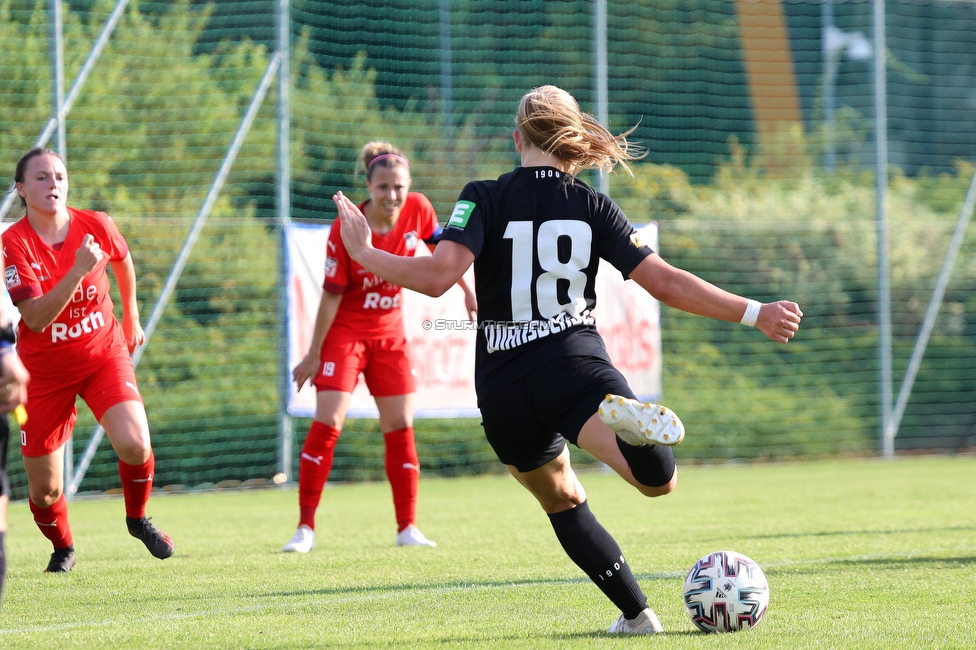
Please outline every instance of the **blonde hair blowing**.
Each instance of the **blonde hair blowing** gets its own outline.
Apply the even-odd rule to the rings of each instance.
[[[617,164],[621,165],[633,176],[625,161],[642,158],[647,153],[644,149],[627,141],[627,137],[636,127],[615,136],[590,115],[581,111],[578,103],[572,95],[556,86],[546,85],[531,90],[522,97],[515,120],[516,126],[525,138],[543,151],[571,164],[574,173],[582,169],[598,169],[602,171],[612,171]]]
[[[405,155],[396,146],[384,141],[372,141],[362,147],[359,158],[359,165],[365,173],[367,180],[370,180],[373,170],[378,166],[388,167],[391,168],[399,164],[401,164],[409,168],[409,164]]]

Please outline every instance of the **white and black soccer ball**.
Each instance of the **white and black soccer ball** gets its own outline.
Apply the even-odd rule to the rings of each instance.
[[[766,613],[769,601],[769,586],[764,573],[757,563],[745,555],[731,551],[717,551],[709,554],[699,559],[687,574],[683,590],[685,607],[692,620],[699,629],[707,633],[722,633],[754,628],[762,619]]]

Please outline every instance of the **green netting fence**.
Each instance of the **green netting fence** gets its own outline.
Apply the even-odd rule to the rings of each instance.
[[[276,21],[285,14],[290,76],[288,193],[291,220],[328,222],[335,217],[330,197],[338,188],[361,200],[365,194],[354,164],[359,148],[370,139],[390,139],[410,156],[414,183],[445,216],[466,180],[494,177],[516,164],[510,133],[517,99],[530,87],[551,82],[572,91],[586,111],[605,114],[612,131],[630,129],[650,153],[633,171],[584,181],[605,185],[634,222],[658,221],[661,253],[671,262],[752,299],[797,299],[805,313],[801,334],[787,346],[774,345],[752,329],[695,318],[663,308],[664,401],[680,413],[690,433],[677,452],[680,463],[879,454],[881,427],[878,237],[875,172],[874,2],[685,1],[400,0],[347,3],[270,0],[212,2],[127,2],[64,119],[64,140],[52,133],[47,145],[62,149],[71,176],[70,204],[107,211],[115,218],[134,251],[144,320],[156,304],[259,83],[282,45]],[[280,384],[285,346],[281,339],[278,97],[274,86],[266,95],[137,369],[158,455],[156,485],[192,487],[266,482],[282,468]],[[888,175],[884,205],[889,241],[892,367],[896,394],[907,369],[970,184],[976,147],[976,5],[969,2],[885,2]],[[894,443],[898,453],[976,449],[976,243],[964,236]],[[16,160],[37,141],[53,114],[53,0],[0,0],[0,162],[9,183]],[[447,476],[500,470],[475,419],[417,421],[418,446],[426,473]],[[62,6],[65,93],[70,90],[120,1],[79,0]],[[348,421],[338,447],[333,480],[369,480],[384,475],[377,423]],[[81,491],[117,489],[116,458],[104,440],[88,468]],[[95,424],[82,404],[73,450],[77,461]],[[19,453],[11,449],[13,497],[27,494]],[[288,451],[293,465],[309,422],[295,419]],[[4,220],[19,216],[15,201]]]

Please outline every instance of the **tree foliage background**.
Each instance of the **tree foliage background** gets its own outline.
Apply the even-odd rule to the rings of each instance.
[[[844,134],[840,170],[827,175],[818,164],[824,135],[807,85],[802,86],[811,124],[789,145],[800,154],[786,173],[766,174],[763,152],[755,147],[732,3],[696,2],[637,2],[610,16],[611,126],[618,131],[639,124],[634,136],[650,149],[649,157],[611,178],[611,194],[635,222],[659,221],[664,258],[733,291],[761,300],[794,299],[804,308],[804,329],[789,346],[774,346],[753,330],[663,310],[666,403],[681,414],[691,433],[677,453],[682,462],[873,453],[877,446],[878,416],[874,178],[860,156],[871,129],[857,100],[841,109],[838,127]],[[518,97],[531,86],[552,82],[572,90],[591,112],[590,3],[452,1],[453,95],[446,101],[437,46],[438,5],[397,1],[348,8],[293,0],[292,217],[310,220],[332,220],[331,194],[338,189],[366,198],[355,163],[361,145],[372,139],[391,140],[411,157],[414,187],[430,195],[441,215],[448,213],[459,190],[469,179],[494,177],[517,164],[509,134]],[[117,220],[134,253],[144,322],[164,284],[271,54],[273,21],[269,1],[210,3],[180,1],[131,3],[66,121],[72,205],[108,211]],[[157,485],[193,486],[266,480],[277,471],[278,378],[285,346],[278,338],[278,237],[275,227],[275,109],[273,91],[265,101],[138,370],[158,458]],[[974,167],[945,153],[939,168],[913,165],[891,170],[889,206],[897,379],[904,371]],[[966,240],[898,439],[899,449],[966,449],[976,446],[973,361],[976,357],[976,256]],[[50,115],[50,73],[44,0],[1,0],[0,5],[0,152],[10,179],[19,156],[31,146]],[[499,470],[475,420],[417,422],[418,441],[426,470],[446,475]],[[334,477],[342,480],[380,478],[384,467],[375,422],[349,421],[341,438]],[[115,2],[80,0],[64,8],[66,79],[73,80]],[[84,482],[86,491],[117,488],[114,454],[104,442]],[[76,435],[76,456],[95,424],[82,404]],[[26,494],[18,454],[12,453],[14,497]],[[294,455],[307,423],[298,421]]]

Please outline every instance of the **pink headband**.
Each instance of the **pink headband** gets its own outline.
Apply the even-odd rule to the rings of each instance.
[[[402,156],[392,153],[386,153],[375,157],[370,161],[367,167],[367,171],[371,170],[376,163],[385,159],[394,160],[402,164],[407,167],[409,167],[408,161]]]

